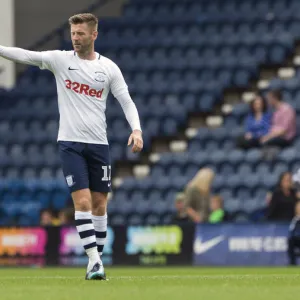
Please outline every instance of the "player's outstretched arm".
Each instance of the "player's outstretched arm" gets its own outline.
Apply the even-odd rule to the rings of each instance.
[[[9,47],[1,46],[0,44],[0,56],[9,60],[20,63],[32,65],[37,66],[41,66],[42,64],[42,53],[40,52],[31,51],[19,48],[13,47]]]

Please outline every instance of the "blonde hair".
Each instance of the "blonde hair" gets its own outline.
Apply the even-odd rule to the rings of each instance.
[[[176,195],[175,202],[183,202],[185,199],[185,194],[183,193],[179,193]]]
[[[208,195],[210,192],[212,182],[215,176],[215,174],[213,170],[209,168],[204,168],[200,169],[188,185],[192,187],[196,187],[201,192],[205,195]]]
[[[97,32],[98,24],[98,18],[94,15],[90,13],[83,13],[79,14],[76,14],[69,18],[69,23],[70,25],[74,25],[86,23],[88,26],[93,27]]]

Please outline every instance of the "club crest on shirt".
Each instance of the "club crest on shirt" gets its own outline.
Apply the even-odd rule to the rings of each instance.
[[[69,175],[67,176],[66,177],[66,181],[68,186],[71,187],[75,184],[74,180],[74,176],[73,175]]]
[[[99,82],[104,83],[106,78],[106,74],[104,72],[98,71],[96,73],[95,71],[96,76],[95,79],[94,77],[95,81]]]

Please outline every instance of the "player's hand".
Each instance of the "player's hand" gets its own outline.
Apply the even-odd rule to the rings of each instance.
[[[142,132],[139,130],[134,130],[130,136],[128,140],[128,145],[129,147],[132,143],[132,151],[133,153],[140,152],[142,150],[143,146]]]

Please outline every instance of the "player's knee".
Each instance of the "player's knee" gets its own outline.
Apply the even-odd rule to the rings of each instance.
[[[103,202],[98,203],[94,203],[93,201],[92,210],[93,214],[96,215],[100,216],[101,215],[105,215],[106,213],[106,207],[107,207],[106,203],[101,203]]]
[[[75,204],[76,210],[83,211],[90,211],[91,209],[91,202],[89,198],[87,197],[81,197],[75,201]]]

